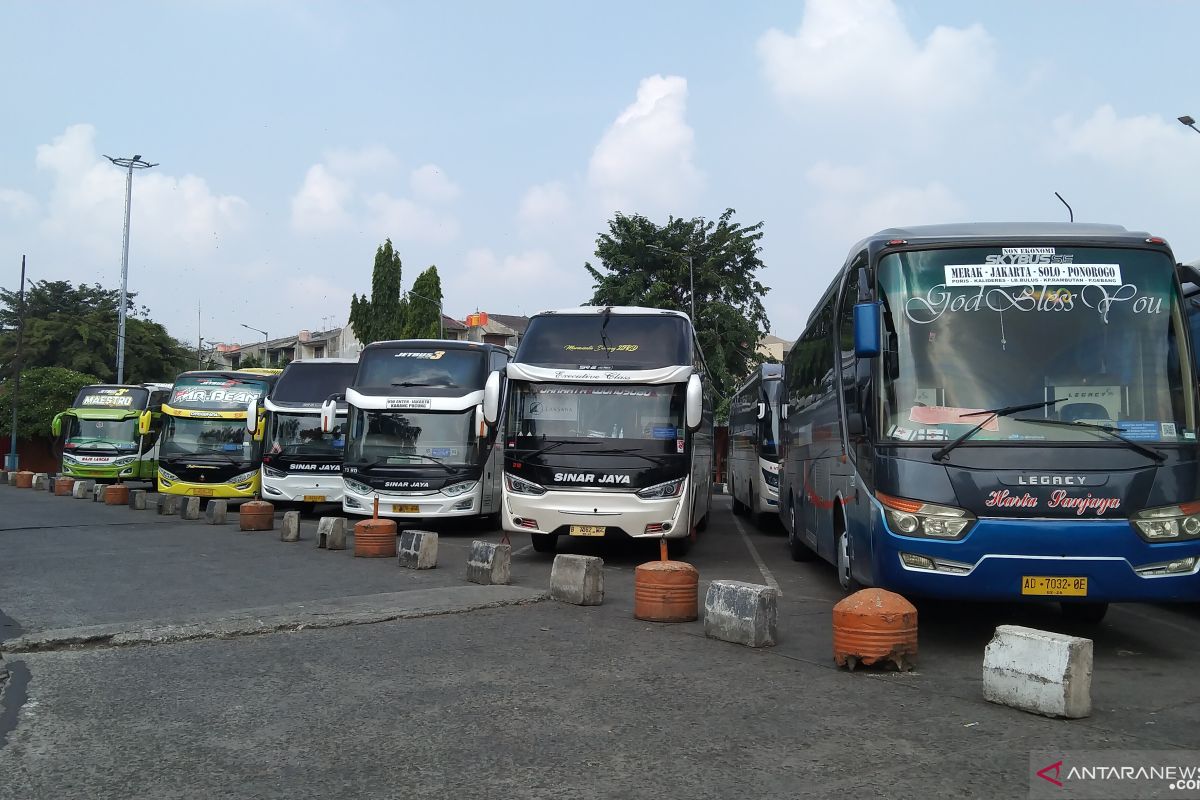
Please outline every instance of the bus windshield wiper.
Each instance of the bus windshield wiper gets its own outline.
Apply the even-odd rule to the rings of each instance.
[[[606,355],[611,357],[612,349],[606,335],[606,328],[609,323],[612,311],[612,306],[606,306],[603,312],[603,320],[600,332],[601,342],[606,351]]]
[[[1072,421],[1043,418],[1017,418],[1015,421],[1046,424],[1070,427],[1076,427],[1103,432],[1123,442],[1132,449],[1160,463],[1164,462],[1166,457],[1163,453],[1150,447],[1139,443],[1126,437],[1120,433],[1123,429],[1118,426],[1113,426],[1083,421]]]
[[[567,443],[566,440],[553,441],[553,442],[525,455],[523,459],[530,459],[540,455]]]
[[[607,449],[588,450],[587,453],[603,454],[626,455],[637,457],[656,465],[660,464],[665,454],[660,454],[657,458],[653,456],[640,452],[632,448],[605,448]]]
[[[232,464],[236,466],[240,465],[242,462],[235,459],[227,453],[220,449],[215,447],[202,445],[198,445],[196,446],[208,452],[210,452],[222,456]]]
[[[414,381],[392,381],[389,385],[404,388],[418,387],[441,388],[460,388],[457,384],[450,382],[433,383]]]
[[[1066,398],[1059,398],[1043,401],[1009,406],[961,414],[960,417],[983,416],[983,421],[954,440],[933,453],[932,458],[937,461],[943,460],[954,449],[966,441],[996,417],[1007,416],[1018,412],[1047,407],[1061,402],[1065,402]]]
[[[382,466],[410,466],[406,464],[392,464],[388,463],[391,458],[408,457],[413,457],[422,458],[435,463],[444,469],[449,473],[454,474],[457,470],[449,466],[439,459],[424,454],[416,453],[398,453],[393,455],[379,457],[372,460],[365,460],[357,462],[353,461],[344,461],[345,465],[356,467],[360,469],[367,470]]]

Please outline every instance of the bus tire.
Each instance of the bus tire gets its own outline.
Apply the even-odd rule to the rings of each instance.
[[[1100,623],[1108,612],[1109,602],[1064,602],[1060,604],[1062,615],[1066,621],[1073,623],[1092,625]]]
[[[531,543],[534,550],[539,553],[555,553],[558,535],[552,534],[532,533],[531,536]]]
[[[712,499],[712,494],[713,490],[711,482],[707,496],[705,512],[702,518],[697,523],[695,527],[697,531],[703,531],[708,528],[711,515]]]
[[[738,499],[736,492],[736,485],[731,481],[729,484],[729,490],[732,497],[732,511],[735,516],[740,516],[747,510],[747,506]]]
[[[837,567],[839,582],[845,591],[852,594],[864,588],[862,584],[853,577],[853,561],[849,535],[844,523],[838,518],[835,530],[836,536],[837,558]]]
[[[790,526],[788,533],[788,540],[789,550],[792,560],[799,562],[813,561],[818,555],[800,538],[795,502],[789,502]]]

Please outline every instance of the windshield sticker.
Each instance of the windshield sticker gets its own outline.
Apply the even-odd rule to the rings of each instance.
[[[226,388],[201,388],[192,386],[176,390],[172,396],[171,405],[186,403],[199,404],[245,405],[261,396],[262,392],[261,388],[255,387],[246,387],[234,389]]]
[[[1120,266],[1115,264],[1027,263],[1006,263],[1002,262],[977,265],[945,265],[945,286],[984,286],[1017,287],[1033,284],[1122,286]]]
[[[606,353],[617,352],[635,352],[641,347],[637,344],[612,344],[606,345],[602,344],[586,345],[565,344],[564,350],[570,352],[602,352]]]
[[[1045,256],[1052,257],[1056,256],[1056,251],[1054,247],[1002,247],[1001,252],[1002,256],[1019,258],[1024,257],[1041,257]],[[1072,256],[1059,256],[1060,260],[1065,258],[1070,261]],[[1020,263],[1030,263],[1028,262],[1017,262]],[[1043,263],[1039,261],[1033,263]]]
[[[685,440],[681,438],[676,440],[677,450],[677,454],[683,454],[685,451]]]
[[[1127,438],[1136,441],[1157,441],[1161,438],[1162,426],[1159,421],[1134,421],[1126,420],[1118,422],[1117,431]]]
[[[987,418],[986,414],[983,409],[948,407],[944,406],[915,406],[910,409],[909,421],[927,425],[975,425]],[[984,424],[982,429],[992,432],[999,432],[998,418],[994,415]]]
[[[888,432],[888,436],[892,438],[908,441],[913,440],[916,436],[917,432],[914,430],[893,425]]]
[[[445,355],[445,351],[440,350],[436,351],[406,352],[398,352],[393,354],[393,358],[405,358],[427,360],[439,360]]]
[[[915,441],[945,441],[949,439],[948,433],[940,428],[924,428],[916,431]]]
[[[539,388],[537,394],[542,395],[595,395],[614,396],[647,397],[658,396],[656,390],[637,388],[603,387],[583,386],[573,387],[563,386],[561,387],[551,387]]]
[[[99,390],[95,393],[86,395],[82,399],[82,406],[111,407],[119,408],[132,406],[135,398],[124,389],[116,390]]]
[[[1164,298],[1140,294],[1137,285],[1130,283],[1121,284],[1119,280],[1111,285],[1106,282],[1055,280],[1059,284],[1080,285],[1078,289],[1059,288],[1051,289],[1044,285],[1034,286],[1035,280],[1017,280],[1009,283],[986,280],[967,280],[956,285],[942,283],[929,289],[924,296],[914,296],[907,299],[904,308],[905,317],[915,324],[931,324],[948,312],[1010,311],[1015,312],[1072,312],[1078,307],[1094,309],[1107,325],[1113,304],[1128,303],[1133,314],[1155,315],[1163,313]],[[948,289],[978,287],[975,291],[953,292]],[[1020,291],[1005,291],[1018,286]],[[962,267],[962,269],[974,269],[983,267]],[[946,267],[948,271],[959,267]]]
[[[676,437],[676,428],[673,426],[653,426],[650,432],[650,438],[668,440]]]
[[[390,397],[392,398],[386,398],[385,408],[390,409],[427,409],[431,408],[431,398]]]
[[[1176,426],[1175,423],[1169,422],[1163,422],[1161,425],[1162,438],[1177,438]]]
[[[525,398],[524,417],[528,419],[558,421],[573,421],[578,419],[578,396],[566,396],[544,399],[534,396]]]

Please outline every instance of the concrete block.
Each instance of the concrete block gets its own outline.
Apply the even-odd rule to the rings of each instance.
[[[54,474],[48,474],[44,488],[51,494],[55,494],[55,486],[58,476]]]
[[[604,598],[603,559],[598,557],[563,554],[558,554],[553,563],[550,584],[551,599],[578,605],[600,605]]]
[[[294,542],[299,541],[300,513],[301,512],[294,510],[284,512],[280,532],[280,540],[286,542]]]
[[[483,585],[509,584],[511,580],[511,544],[493,544],[482,541],[474,540],[470,549],[466,575],[467,581]]]
[[[224,499],[210,499],[206,505],[205,512],[206,523],[212,525],[222,525],[226,523],[228,510],[228,501]]]
[[[101,484],[97,484],[92,487],[91,498],[94,502],[104,503],[104,493],[107,489],[107,485]]]
[[[175,515],[179,514],[182,498],[178,495],[161,494],[158,496],[157,511],[158,515]]]
[[[48,477],[46,473],[34,473],[32,488],[36,490],[45,490]]]
[[[139,489],[130,490],[128,502],[129,509],[144,510],[147,508],[147,491]]]
[[[12,486],[16,486],[16,471],[8,471],[5,475],[8,485]]]
[[[346,550],[346,519],[339,517],[322,517],[319,521],[317,535],[317,547],[332,550]]]
[[[983,694],[987,701],[1053,717],[1082,718],[1091,715],[1091,680],[1093,668],[1093,642],[1089,639],[1011,625],[1002,625],[997,628],[985,651],[983,666]]]
[[[779,590],[767,586],[738,581],[716,580],[711,583],[705,597],[704,630],[706,636],[751,647],[771,646],[776,644]]]
[[[184,520],[198,520],[200,517],[200,508],[201,498],[197,496],[183,498],[180,514]]]
[[[91,480],[77,480],[72,487],[72,496],[77,499],[92,499],[92,495],[95,487],[95,482]],[[15,472],[10,474],[15,476]]]
[[[430,569],[437,567],[438,543],[438,536],[437,532],[414,530],[404,530],[400,536],[398,546],[398,562],[400,566],[415,569]]]

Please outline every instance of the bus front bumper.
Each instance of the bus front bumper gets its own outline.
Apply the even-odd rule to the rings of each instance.
[[[547,491],[541,495],[522,495],[504,490],[503,529],[512,532],[557,534],[572,535],[572,528],[577,529],[575,535],[601,535],[620,531],[633,538],[684,538],[690,534],[685,512],[690,496],[690,482],[686,482],[680,497],[646,500],[631,492]],[[606,529],[600,534],[590,531],[586,534],[578,533],[579,528],[595,529],[599,527]]]
[[[343,502],[343,481],[340,473],[300,473],[289,474],[284,478],[261,475],[263,500],[285,502],[318,502],[339,503]]]
[[[252,499],[257,495],[259,480],[257,476],[248,482],[236,484],[224,483],[196,483],[181,481],[165,481],[160,474],[157,480],[157,492],[164,494],[232,499]]]
[[[349,514],[372,516],[376,497],[379,504],[379,516],[400,519],[479,516],[481,512],[481,490],[478,482],[474,487],[460,494],[451,496],[439,491],[417,494],[394,494],[379,492],[362,492],[348,485],[344,486],[342,497],[343,511]]]
[[[1066,602],[1200,602],[1200,541],[1149,543],[1142,539],[1127,520],[980,519],[961,541],[941,541],[895,534],[886,528],[876,508],[876,523],[883,532],[872,555],[876,586],[916,596],[1008,601],[1056,600]],[[1028,581],[1032,578],[1086,579],[1086,584],[1075,580],[1065,584],[1072,594],[1046,594],[1047,584],[1055,584],[1053,591],[1065,589],[1062,581]]]
[[[120,467],[112,465],[86,465],[63,463],[60,471],[63,476],[101,481],[114,481],[120,479],[133,479],[138,470],[137,461]]]

